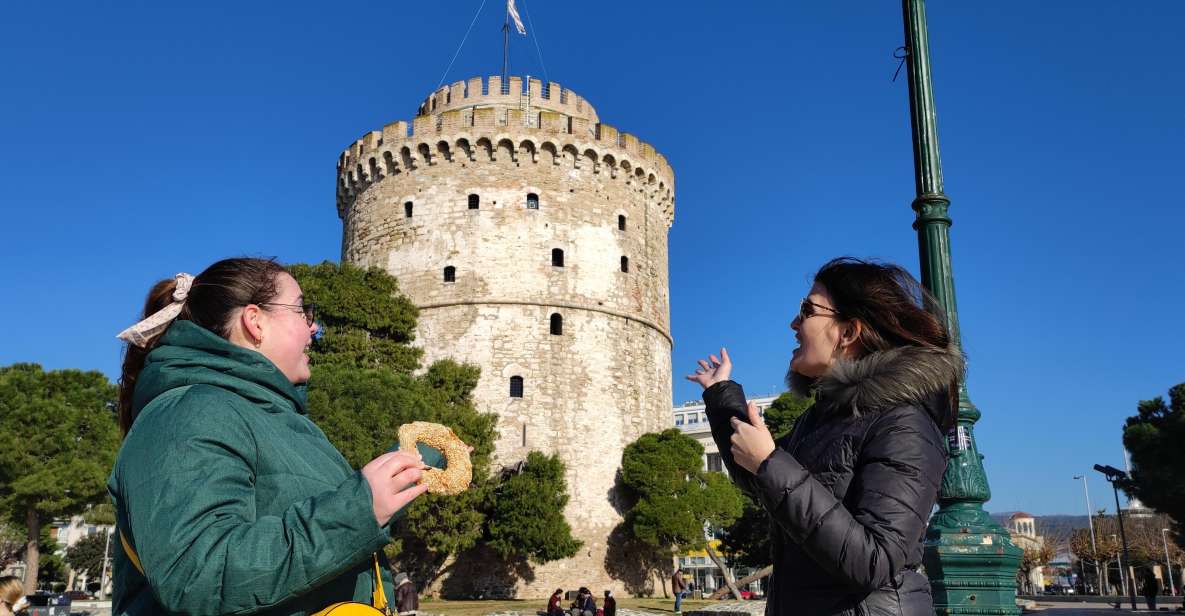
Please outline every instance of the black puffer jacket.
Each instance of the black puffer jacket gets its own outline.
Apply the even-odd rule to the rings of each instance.
[[[731,380],[715,384],[703,393],[711,428],[723,460],[733,480],[770,514],[774,565],[766,611],[769,616],[878,615],[930,616],[934,613],[928,580],[918,570],[922,555],[922,536],[947,464],[948,446],[940,425],[951,415],[949,386],[964,370],[960,352],[907,347],[872,354],[856,361],[838,363],[816,385],[817,402],[799,419],[794,430],[776,442],[776,449],[753,474],[735,464],[730,451],[731,416],[746,417],[746,401],[742,388]]]

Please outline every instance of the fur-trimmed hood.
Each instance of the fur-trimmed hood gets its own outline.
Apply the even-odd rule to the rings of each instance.
[[[924,406],[938,424],[943,426],[948,409],[936,409],[931,402],[937,393],[949,402],[949,387],[962,377],[965,367],[964,356],[956,345],[944,349],[913,346],[900,347],[873,353],[856,360],[838,360],[824,377],[813,380],[793,372],[788,375],[788,382],[792,390],[801,395],[809,395],[813,391],[819,401],[824,402],[830,410],[855,414],[913,404]]]

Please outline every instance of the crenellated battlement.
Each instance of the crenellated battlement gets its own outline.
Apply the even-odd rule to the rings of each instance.
[[[587,169],[648,192],[648,196],[665,213],[668,225],[673,223],[674,210],[673,171],[666,158],[651,145],[610,125],[555,111],[540,109],[491,106],[465,107],[440,110],[441,105],[456,105],[456,99],[437,104],[437,112],[415,117],[410,124],[405,121],[392,122],[381,130],[367,133],[341,153],[338,163],[337,208],[342,218],[358,194],[370,185],[385,178],[432,165],[460,163],[470,164],[495,163],[505,157],[519,164],[551,165],[560,168]],[[440,97],[443,87],[429,101]]]
[[[504,82],[500,76],[490,76],[485,78],[477,77],[443,86],[427,97],[417,110],[417,117],[438,115],[451,110],[479,107],[489,107],[512,108],[535,112],[542,111],[552,111],[587,120],[591,125],[599,122],[596,112],[591,104],[574,92],[555,82],[544,82],[540,79],[511,76]]]

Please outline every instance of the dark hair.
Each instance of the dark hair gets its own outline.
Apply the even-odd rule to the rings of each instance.
[[[557,588],[553,594],[562,594],[563,591],[562,588]]]
[[[273,259],[249,258],[233,258],[217,261],[195,277],[183,307],[176,320],[188,320],[224,338],[229,338],[232,328],[231,313],[236,309],[252,304],[260,304],[274,300],[278,294],[277,276],[287,271]],[[119,385],[119,423],[122,434],[126,435],[133,421],[132,405],[135,386],[147,356],[156,345],[162,335],[157,335],[142,348],[129,344],[125,353]],[[142,318],[146,318],[172,303],[177,280],[171,278],[155,283],[149,291],[144,307]]]
[[[858,341],[860,353],[866,354],[907,346],[947,349],[953,341],[947,326],[945,312],[935,297],[900,265],[877,263],[850,257],[839,257],[824,264],[813,279],[827,290],[840,320],[859,320],[862,326]],[[958,406],[958,381],[950,383],[949,394],[952,413],[942,421],[944,430],[954,424]]]

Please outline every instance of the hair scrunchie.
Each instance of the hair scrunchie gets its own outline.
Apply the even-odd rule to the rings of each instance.
[[[181,311],[187,298],[195,277],[187,273],[178,273],[175,277],[176,283],[172,303],[146,318],[120,332],[116,337],[142,349],[157,335],[168,327]]]

